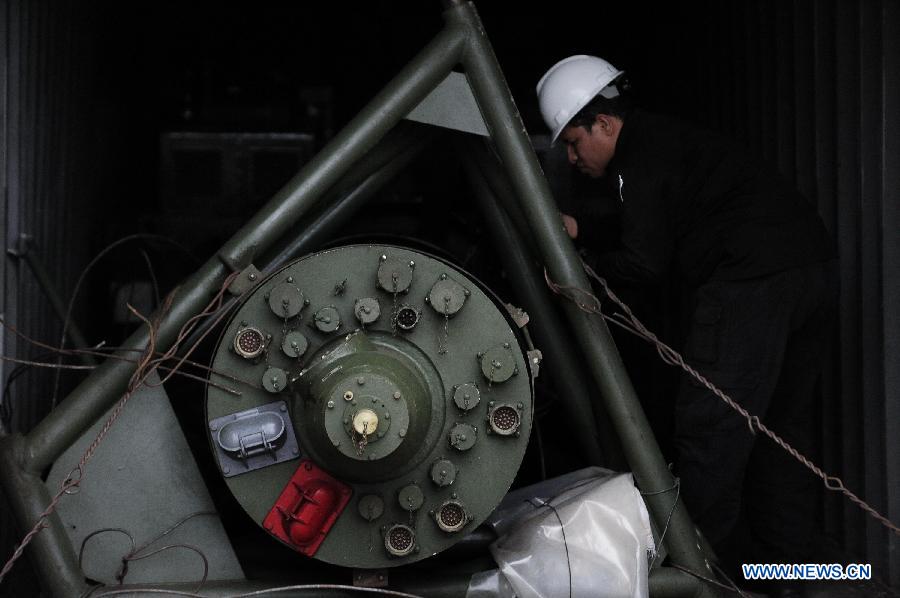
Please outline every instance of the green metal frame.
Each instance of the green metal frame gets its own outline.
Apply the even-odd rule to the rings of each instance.
[[[460,64],[464,70],[521,209],[528,231],[518,231],[533,241],[552,278],[561,285],[591,288],[572,244],[563,231],[552,195],[473,3],[458,0],[445,0],[444,29],[314,158],[208,261],[182,284],[158,331],[157,348],[163,350],[172,345],[179,328],[205,305],[231,272],[240,271],[270,250],[279,239],[291,233],[307,212],[341,181],[370,150]],[[568,300],[562,305],[602,396],[602,405],[617,431],[627,460],[659,529],[667,528],[665,543],[673,562],[702,576],[712,575],[700,548],[693,523],[679,502],[673,509],[674,483],[602,317],[586,313]],[[128,363],[109,360],[99,367],[26,436],[14,435],[0,439],[0,480],[21,530],[30,528],[51,500],[40,474],[122,395],[133,368]],[[27,550],[48,595],[70,596],[88,588],[59,518],[54,515]],[[710,587],[673,568],[653,573],[651,587],[657,595],[712,595]],[[144,348],[149,340],[146,330],[139,330],[126,343],[129,348]]]

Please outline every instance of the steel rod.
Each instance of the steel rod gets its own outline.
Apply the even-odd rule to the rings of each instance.
[[[218,257],[233,270],[241,269],[293,227],[296,223],[345,172],[371,148],[444,78],[458,61],[465,37],[464,29],[450,25],[442,30],[329,144],[294,177],[243,227],[222,248]],[[106,361],[84,381],[28,435],[23,465],[30,471],[40,471],[47,467],[122,394],[132,370],[129,363]],[[208,298],[222,283],[227,272],[218,260],[212,258],[182,286],[183,290],[160,325],[156,349],[167,350],[183,323],[200,311]],[[148,333],[142,328],[126,341],[126,348],[143,348],[148,343]]]
[[[559,217],[551,193],[501,70],[472,3],[447,10],[444,14],[447,21],[463,24],[477,34],[469,37],[463,59],[463,65],[505,167],[511,171],[510,177],[537,246],[553,279],[560,284],[590,290],[590,285],[571,242],[559,224]],[[607,327],[600,316],[586,313],[573,303],[566,300],[564,307],[582,350],[585,354],[607,410],[621,440],[624,451],[640,489],[651,494],[645,500],[660,530],[669,525],[666,540],[673,561],[703,574],[709,574],[709,568],[698,546],[693,523],[680,501],[673,502],[673,492],[664,492],[674,486],[674,479],[667,466]]]
[[[464,28],[449,24],[331,141],[222,248],[219,256],[236,270],[247,263],[257,254],[266,250],[273,238],[280,238],[317,199],[337,182],[349,166],[361,158],[444,79],[458,62],[466,37]]]
[[[562,337],[565,327],[559,319],[542,280],[538,285],[539,276],[533,260],[521,235],[513,227],[481,173],[468,152],[461,152],[465,171],[477,199],[477,203],[485,220],[492,230],[491,238],[495,243],[514,291],[530,316],[529,328],[534,332],[537,343],[553,372],[568,424],[587,462],[593,465],[607,465],[600,447],[594,413],[585,390],[588,386],[577,369],[572,344]]]

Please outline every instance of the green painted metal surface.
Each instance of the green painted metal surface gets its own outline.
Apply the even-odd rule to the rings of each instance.
[[[532,389],[524,354],[504,312],[468,275],[435,258],[401,248],[380,246],[350,246],[319,253],[297,261],[268,278],[245,300],[224,331],[212,367],[258,383],[237,398],[213,387],[208,387],[207,420],[283,399],[290,405],[290,419],[301,446],[299,458],[225,479],[230,489],[251,518],[261,525],[303,458],[308,459],[353,489],[353,496],[314,557],[334,564],[362,568],[391,567],[419,560],[450,547],[485,518],[505,495],[522,461],[532,423]],[[262,332],[268,350],[247,359],[235,350],[235,337],[250,327]],[[298,357],[284,351],[285,339],[302,333],[309,346]],[[289,383],[273,392],[270,371],[285,372]],[[321,327],[320,316],[327,307],[332,326]],[[362,304],[371,307],[367,315],[357,308]],[[299,296],[309,301],[298,310]],[[377,301],[379,317],[371,319]]]

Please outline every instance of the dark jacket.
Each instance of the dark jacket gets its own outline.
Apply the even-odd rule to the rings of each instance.
[[[834,246],[815,208],[786,180],[719,135],[704,131],[664,117],[636,110],[627,116],[618,138],[614,157],[606,171],[618,190],[622,215],[622,248],[591,260],[600,274],[614,280],[638,283],[655,282],[674,267],[688,284],[695,287],[709,280],[737,280],[753,278],[834,258]]]

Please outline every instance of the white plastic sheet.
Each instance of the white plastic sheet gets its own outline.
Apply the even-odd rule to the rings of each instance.
[[[542,498],[540,490],[523,499],[521,491],[515,505],[506,501],[492,522],[502,535],[490,548],[499,568],[499,575],[486,574],[470,590],[470,597],[490,595],[489,586],[506,589],[506,584],[518,598],[594,597],[625,598],[646,598],[648,594],[648,559],[653,554],[654,546],[648,513],[630,474],[612,474],[593,467],[569,479],[569,487]],[[501,590],[494,595],[509,595]]]

